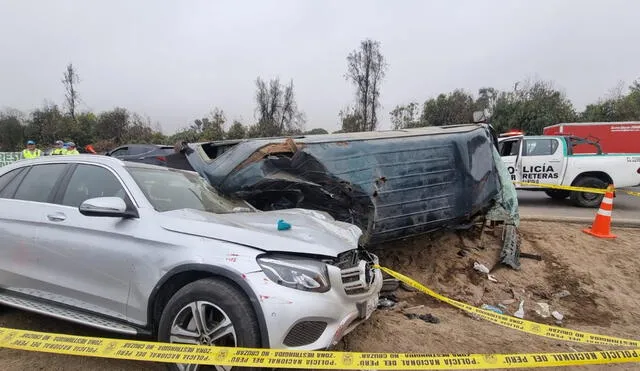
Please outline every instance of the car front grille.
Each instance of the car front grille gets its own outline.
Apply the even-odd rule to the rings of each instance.
[[[374,282],[375,278],[373,265],[377,264],[377,258],[364,250],[353,250],[339,255],[335,263],[341,270],[341,278],[346,295],[355,295],[367,292]]]
[[[327,322],[317,321],[305,321],[296,324],[288,333],[283,342],[285,345],[293,347],[311,344],[319,339],[319,338],[325,330],[327,326]]]

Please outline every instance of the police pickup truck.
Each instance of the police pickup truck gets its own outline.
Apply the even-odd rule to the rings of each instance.
[[[630,154],[603,154],[597,142],[571,136],[525,136],[518,132],[509,132],[501,135],[498,140],[500,154],[514,182],[537,183],[594,188],[605,188],[611,183],[617,188],[622,188],[640,185],[640,153]],[[583,207],[598,207],[604,195],[591,193],[554,189],[516,183],[516,188],[524,190],[543,191],[553,199],[564,199],[569,197],[575,205]],[[595,152],[587,154],[573,154],[573,146],[585,144],[593,146]]]

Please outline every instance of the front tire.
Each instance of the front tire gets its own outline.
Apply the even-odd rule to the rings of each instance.
[[[603,194],[588,193],[572,191],[570,197],[571,200],[576,206],[592,208],[599,207],[604,196]],[[596,188],[603,189],[607,187],[607,183],[602,180],[598,178],[586,176],[578,179],[573,186],[579,187]]]
[[[162,342],[209,345],[231,347],[244,347],[257,348],[261,347],[260,333],[258,321],[250,302],[245,294],[233,285],[218,279],[208,278],[188,284],[176,292],[164,308],[160,321],[158,331],[158,340]],[[212,366],[189,364],[168,364],[169,370],[176,371],[231,370],[232,366]],[[254,368],[232,368],[246,370],[259,370]]]

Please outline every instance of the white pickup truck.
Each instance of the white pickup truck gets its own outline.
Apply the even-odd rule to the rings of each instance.
[[[630,187],[640,185],[640,153],[630,154],[603,154],[598,144],[581,138],[565,136],[535,136],[513,135],[499,137],[499,152],[511,175],[511,179],[516,182],[540,183],[595,188],[604,188],[611,183],[617,188]],[[544,188],[516,183],[516,189],[539,191],[545,191],[547,195],[555,199],[564,199],[569,197],[576,206],[586,207],[598,207],[604,195],[590,193]],[[589,144],[594,146],[594,154],[572,154],[572,148],[578,144]]]

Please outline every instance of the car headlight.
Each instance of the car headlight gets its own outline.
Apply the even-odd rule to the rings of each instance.
[[[264,274],[271,280],[276,283],[283,286],[304,291],[321,292],[327,292],[330,288],[330,283],[328,276],[327,267],[325,263],[313,260],[300,258],[300,259],[280,257],[268,257],[267,256],[257,258],[257,262],[263,270]]]

